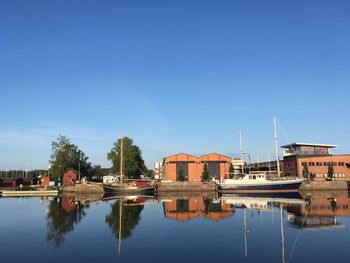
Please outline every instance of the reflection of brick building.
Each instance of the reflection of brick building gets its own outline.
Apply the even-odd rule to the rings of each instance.
[[[350,180],[350,155],[332,155],[330,149],[336,147],[335,145],[314,144],[300,143],[294,143],[281,147],[286,149],[283,161],[283,171],[286,176],[294,176],[303,177],[304,166],[305,168],[307,166],[310,177],[316,180],[324,180],[327,176],[329,166],[333,166],[334,172],[334,178],[337,180]]]
[[[287,210],[297,215],[304,216],[343,216],[350,217],[350,198],[348,192],[338,192],[343,194],[334,197],[336,198],[331,198],[326,196],[316,197],[311,196],[309,206],[299,206],[289,207]]]
[[[313,196],[309,197],[309,203],[302,205],[287,205],[287,211],[293,215],[292,219],[294,224],[299,227],[304,228],[311,228],[334,227],[340,224],[336,221],[338,216],[346,217],[350,217],[350,199],[348,191],[344,192],[338,191],[333,198],[330,198],[328,192],[322,193],[321,191],[321,196]]]
[[[76,210],[76,206],[75,202],[76,204],[75,197],[73,196],[62,196],[62,201],[61,205],[63,210],[66,212],[70,212]]]
[[[175,155],[164,158],[163,162],[164,180],[179,181],[183,177],[184,181],[201,181],[201,177],[203,172],[204,166],[206,164],[208,168],[210,178],[222,179],[229,171],[231,160],[231,158],[227,156],[214,153],[209,154],[205,155],[199,157],[187,154],[182,153]]]
[[[234,214],[231,205],[223,205],[219,202],[220,203],[213,203],[210,199],[206,199],[202,197],[191,197],[187,199],[172,199],[171,201],[163,203],[163,207],[165,216],[169,218],[175,219],[181,221],[186,221],[195,218],[200,217],[204,217],[213,220],[220,220],[229,217]]]

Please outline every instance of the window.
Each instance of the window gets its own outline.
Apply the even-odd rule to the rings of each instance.
[[[176,200],[176,207],[177,212],[188,212],[189,210],[189,200],[183,199],[180,199]]]
[[[256,178],[255,174],[253,177],[254,181]]]

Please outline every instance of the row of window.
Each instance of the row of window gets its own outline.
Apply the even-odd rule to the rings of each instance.
[[[330,210],[333,208],[330,206],[322,205],[318,206],[314,205],[312,206],[312,210]],[[347,205],[337,205],[337,207],[336,205],[337,209],[347,209],[350,207]]]
[[[345,166],[345,163],[343,162],[310,162],[306,163],[308,162],[303,162],[302,165],[305,166],[305,165],[312,166]]]
[[[328,174],[316,174],[316,177],[322,177],[320,178],[324,177],[328,177]],[[335,177],[343,178],[341,177],[345,178],[345,174],[334,174]]]

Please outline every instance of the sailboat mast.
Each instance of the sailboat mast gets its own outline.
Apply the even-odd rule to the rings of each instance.
[[[120,178],[122,182],[123,176],[123,137],[121,137],[120,152]]]
[[[239,131],[240,143],[240,156],[242,163],[241,171],[243,175],[244,172],[244,166],[243,153],[243,149],[242,134],[242,130]]]
[[[276,121],[276,117],[273,118],[274,128],[274,136],[275,152],[276,157],[277,171],[277,176],[280,176],[280,167],[278,151],[278,139],[277,132]]]

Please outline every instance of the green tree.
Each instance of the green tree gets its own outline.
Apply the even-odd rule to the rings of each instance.
[[[204,166],[202,174],[202,182],[205,182],[209,180],[209,175],[208,164],[206,163],[204,163]]]
[[[230,163],[229,174],[229,178],[232,179],[235,172],[234,167],[232,163]]]
[[[308,179],[309,175],[309,172],[307,163],[303,163],[303,177]]]
[[[330,164],[329,162],[328,167],[328,176],[329,178],[333,178],[334,176],[334,168],[331,162]]]
[[[56,180],[58,179],[62,181],[63,173],[70,169],[78,170],[80,169],[81,174],[85,176],[89,176],[89,173],[91,169],[91,165],[88,161],[88,157],[75,145],[71,143],[69,138],[65,136],[60,134],[56,140],[52,142],[52,153],[50,157],[50,165],[51,163],[50,175],[52,179]]]
[[[143,172],[147,171],[144,161],[142,157],[142,152],[139,147],[133,144],[133,140],[127,137],[123,137],[123,171],[124,175],[130,178],[139,178],[141,173],[140,168]],[[118,139],[113,145],[110,151],[107,155],[107,160],[112,161],[112,171],[119,174],[120,168],[120,161],[121,157],[120,153],[121,139]]]

